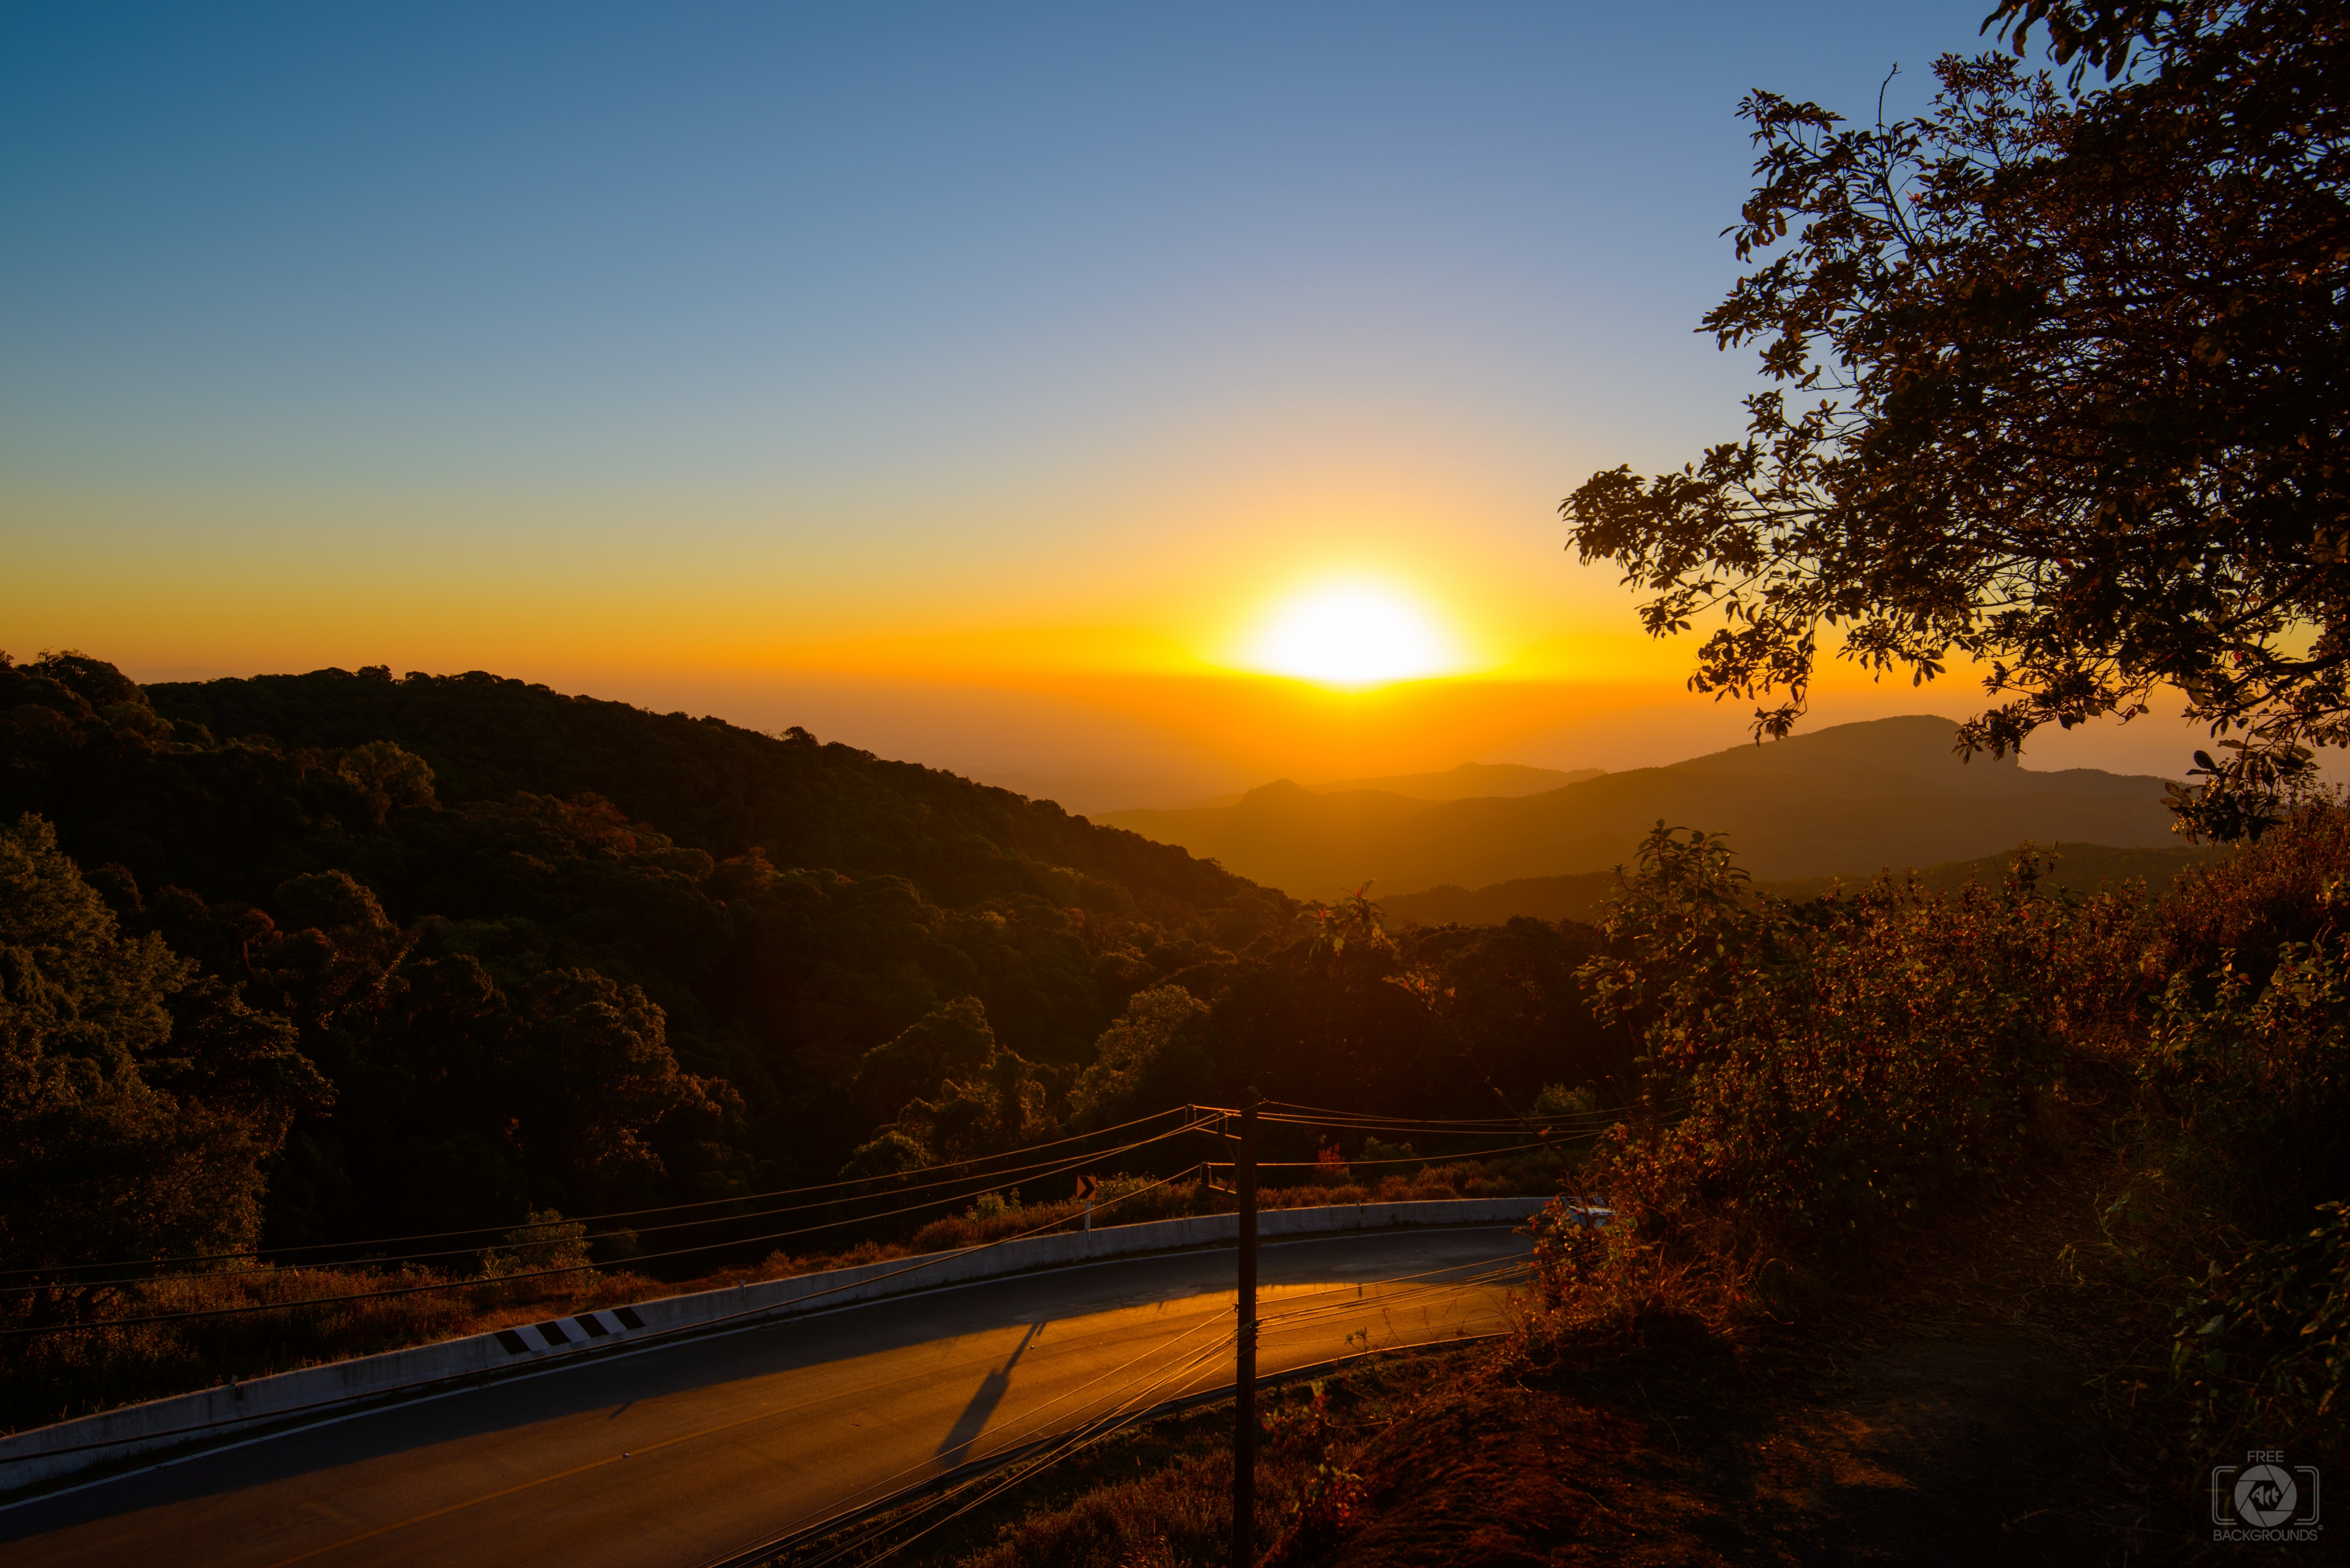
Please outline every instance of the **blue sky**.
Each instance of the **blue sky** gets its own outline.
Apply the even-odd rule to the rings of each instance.
[[[1343,388],[1358,399],[1462,398],[1521,424],[1568,420],[1639,441],[1689,419],[1681,402],[1737,383],[1687,331],[1730,271],[1718,234],[1744,189],[1748,159],[1732,105],[1757,84],[1862,109],[1898,60],[1897,100],[1917,97],[1932,53],[1973,43],[1980,3],[1963,5],[923,7],[689,6],[59,7],[18,12],[1,80],[11,468],[240,477],[255,466],[375,483],[741,475],[1026,462],[1032,446],[1134,442],[1134,427]]]
[[[1333,571],[1402,582],[1499,665],[1672,694],[1686,659],[1637,653],[1627,597],[1562,555],[1556,500],[1598,465],[1676,463],[1735,431],[1752,367],[1691,330],[1735,274],[1726,241],[1752,161],[1735,103],[1760,86],[1867,115],[1890,68],[1889,112],[1922,106],[1935,54],[1985,47],[1970,5],[1570,5],[48,6],[13,9],[0,50],[0,522],[21,568],[0,591],[9,648],[77,644],[135,668],[490,667],[653,701],[691,690],[757,722],[856,691],[972,684],[982,667],[1090,676],[1217,658],[1271,602]],[[916,753],[924,732],[909,718],[887,744]],[[1051,745],[1083,762],[1078,718]],[[1363,771],[1436,758],[1363,756]]]

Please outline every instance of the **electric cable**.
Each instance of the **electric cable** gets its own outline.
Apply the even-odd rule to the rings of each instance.
[[[608,1341],[583,1353],[588,1355],[643,1348],[676,1335],[704,1333],[716,1326],[748,1317],[785,1315],[807,1303],[932,1266],[949,1257],[962,1257],[1038,1234],[1067,1220],[1049,1221],[1022,1232],[950,1252],[922,1257],[886,1275],[830,1287],[775,1305],[748,1307],[691,1324]],[[179,1436],[213,1429],[217,1423],[206,1422],[185,1428],[141,1434],[139,1438],[115,1438],[43,1450],[50,1456],[120,1446],[124,1442],[153,1438]],[[1105,1209],[1180,1178],[1176,1176],[1105,1200],[1099,1207]],[[296,1409],[300,1410],[330,1407],[349,1402],[338,1397]],[[347,1298],[315,1298],[285,1305],[319,1304]],[[426,1379],[420,1383],[400,1386],[400,1390],[446,1380]],[[281,1417],[296,1411],[279,1411]],[[84,1326],[103,1327],[103,1323]]]
[[[590,1242],[622,1234],[639,1236],[693,1226],[731,1224],[806,1210],[904,1196],[908,1193],[940,1187],[969,1187],[968,1192],[936,1195],[923,1199],[912,1208],[954,1203],[1003,1185],[1004,1178],[1026,1178],[1041,1170],[1048,1176],[1066,1173],[1074,1159],[1079,1165],[1128,1152],[1143,1144],[1131,1144],[1083,1156],[1063,1156],[1058,1158],[1000,1170],[967,1173],[893,1189],[795,1205],[629,1229],[625,1231],[596,1231],[575,1238],[549,1237],[543,1241],[513,1241],[514,1233],[532,1229],[529,1222],[508,1229],[504,1245],[520,1248],[562,1241]],[[63,1286],[92,1284],[148,1284],[186,1280],[214,1280],[234,1277],[222,1271],[194,1271],[177,1273],[135,1275],[127,1278],[95,1281],[62,1281],[24,1285],[0,1285],[0,1296],[32,1294]],[[345,1262],[372,1268],[456,1257],[469,1257],[495,1249],[495,1245],[465,1247],[384,1257],[354,1258]],[[836,1228],[867,1219],[888,1218],[889,1214],[849,1216],[817,1229]],[[279,1265],[295,1269],[323,1269],[336,1265],[330,1262]],[[567,1219],[543,1222],[542,1229],[558,1225],[583,1224],[588,1221]],[[610,1260],[614,1266],[638,1261],[635,1257]],[[797,1190],[787,1190],[769,1196],[797,1196]],[[1190,1129],[1184,1127],[1161,1136],[1171,1137]],[[723,1201],[749,1203],[758,1200],[747,1198]],[[891,1214],[910,1211],[901,1208]]]
[[[1419,1288],[1399,1297],[1392,1294],[1377,1298],[1382,1304],[1503,1282],[1524,1274],[1531,1265],[1514,1262],[1461,1278],[1446,1278],[1461,1269],[1479,1267],[1475,1263],[1451,1264],[1406,1275],[1372,1281],[1342,1282],[1278,1299],[1306,1300],[1344,1292],[1419,1282]],[[1121,1365],[1043,1403],[1024,1408],[1016,1419],[1024,1421],[1175,1345],[1222,1320],[1221,1315],[1210,1318]],[[1260,1313],[1258,1320],[1261,1333],[1270,1325],[1286,1325],[1293,1320],[1343,1314],[1357,1308],[1358,1301],[1311,1308],[1293,1308]],[[844,1506],[927,1467],[927,1460],[869,1484],[844,1501]],[[1232,1344],[1238,1335],[1227,1334],[1217,1347]],[[805,1527],[795,1522],[789,1534]],[[1004,1445],[998,1443],[993,1451],[1003,1453]]]
[[[1006,1426],[1027,1421],[1026,1428],[1008,1438],[1001,1432],[987,1454],[966,1462],[982,1463],[989,1457],[999,1456],[1033,1439],[1046,1425],[1030,1419],[1148,1360],[1165,1354],[1203,1330],[1215,1327],[1223,1321],[1221,1314],[1203,1318],[1200,1324],[1099,1375],[1038,1405],[1026,1407]],[[858,1501],[930,1468],[936,1455],[865,1486],[832,1506],[833,1514],[854,1511]],[[781,1532],[787,1536],[812,1527],[806,1514]],[[1237,1334],[1228,1331],[1210,1351],[1219,1350],[1236,1342]],[[1131,1379],[1120,1388],[1131,1386]]]
[[[1042,1455],[1014,1461],[1003,1470],[988,1472],[938,1494],[910,1513],[875,1521],[857,1537],[837,1543],[819,1557],[801,1560],[795,1568],[820,1568],[874,1543],[881,1538],[993,1478],[995,1483],[946,1515],[865,1560],[868,1563],[884,1561],[918,1540],[1055,1464],[1060,1463],[1106,1438],[1131,1418],[1131,1414],[1114,1411],[1087,1425],[1099,1428],[1089,1432],[1081,1425]],[[1458,1281],[1434,1281],[1430,1278],[1467,1265],[1453,1265],[1382,1281],[1332,1286],[1308,1294],[1329,1294],[1340,1290],[1428,1280],[1431,1282],[1399,1298],[1393,1295],[1376,1298],[1383,1310],[1430,1295],[1451,1293],[1463,1288],[1498,1282],[1514,1271],[1505,1268]],[[1165,1385],[1175,1373],[1187,1373],[1203,1360],[1237,1343],[1237,1333],[1228,1335],[1152,1384],[1153,1388]],[[1274,1332],[1284,1332],[1296,1314],[1285,1313],[1259,1316],[1260,1334],[1279,1322]],[[1343,1309],[1335,1306],[1307,1310],[1305,1316],[1343,1315]]]
[[[886,1175],[847,1179],[758,1194],[741,1195],[636,1210],[564,1218],[560,1223],[591,1223],[797,1196],[858,1185],[887,1182],[1039,1151],[1115,1133],[1170,1116],[1210,1107],[1171,1106],[1164,1110],[1092,1131],[1001,1153],[943,1162]],[[36,1267],[0,1267],[0,1276],[117,1268],[158,1267],[169,1264],[227,1261],[296,1252],[359,1249],[467,1236],[499,1236],[531,1223],[525,1221],[348,1241],[306,1243],[216,1253]]]
[[[1513,1153],[1560,1147],[1557,1142],[1544,1141],[1513,1146],[1498,1149],[1472,1150],[1446,1155],[1383,1157],[1376,1159],[1345,1158],[1336,1163],[1344,1167],[1399,1165],[1406,1164],[1435,1167],[1458,1161],[1489,1158]],[[1326,1168],[1321,1161],[1261,1161],[1254,1162],[1257,1169],[1317,1169]],[[1236,1161],[1202,1161],[1212,1168],[1232,1168]]]
[[[865,1561],[878,1563],[896,1554],[909,1545],[1028,1479],[1107,1438],[1157,1401],[1137,1403],[1237,1343],[1236,1334],[1197,1354],[1183,1365],[1152,1381],[1139,1395],[1130,1395],[1109,1412],[1057,1440],[1041,1455],[1014,1462],[1003,1470],[984,1472],[945,1490],[908,1514],[892,1520],[802,1564],[800,1568],[819,1568],[873,1543],[877,1539],[975,1489],[979,1492],[954,1511]]]
[[[1401,1283],[1404,1288],[1322,1304],[1259,1314],[1260,1334],[1268,1336],[1300,1331],[1327,1322],[1374,1310],[1385,1313],[1405,1306],[1455,1295],[1462,1291],[1509,1287],[1532,1275],[1531,1264],[1521,1264],[1455,1279],[1432,1279],[1411,1283],[1409,1276],[1402,1282],[1365,1282],[1362,1288],[1368,1293],[1386,1283]]]
[[[700,1225],[728,1225],[829,1206],[860,1203],[942,1187],[970,1187],[971,1191],[932,1196],[911,1208],[953,1203],[998,1187],[1005,1179],[1030,1177],[1042,1170],[1046,1176],[1065,1174],[1073,1157],[984,1172],[972,1172],[880,1191],[824,1200],[629,1229],[626,1233],[637,1237]],[[188,1280],[215,1280],[227,1277],[219,1271],[200,1271],[176,1273],[134,1275],[127,1278],[95,1281],[54,1281],[33,1284],[0,1285],[0,1296],[24,1296],[58,1288],[92,1284],[121,1285],[162,1283]],[[1559,1147],[1555,1140],[1516,1145],[1503,1148],[1460,1151],[1445,1155],[1392,1157],[1375,1159],[1354,1158],[1342,1162],[1349,1166],[1414,1165],[1438,1165],[1466,1159],[1480,1159]],[[378,1269],[390,1265],[437,1261],[449,1258],[475,1256],[494,1247],[473,1246],[380,1257],[354,1258],[348,1262]],[[777,1235],[807,1234],[871,1220],[888,1219],[911,1210],[903,1207],[890,1210],[847,1216],[828,1223]],[[720,1241],[696,1249],[610,1260],[608,1266],[619,1266],[656,1257],[680,1256],[693,1251],[708,1251],[736,1243]],[[1260,1169],[1320,1168],[1319,1161],[1260,1161]],[[596,1231],[575,1238],[558,1237],[548,1240],[583,1243],[609,1239],[621,1231]],[[1156,1116],[1139,1118],[1078,1137],[1055,1141],[1062,1143],[1074,1142],[1151,1120]],[[531,1228],[526,1224],[510,1229],[504,1238],[507,1245],[518,1249],[548,1242],[511,1240],[515,1233]],[[1144,1145],[1131,1144],[1085,1157],[1087,1161],[1113,1157]],[[676,1207],[706,1207],[712,1203],[752,1203],[761,1200],[755,1196]],[[765,1196],[797,1196],[804,1192],[825,1190],[819,1188],[785,1189]],[[334,1247],[363,1247],[370,1243],[312,1243],[311,1251]],[[323,1269],[333,1265],[324,1262],[290,1265],[294,1268]],[[1016,1155],[1055,1146],[1050,1143],[1008,1152]],[[586,1224],[587,1219],[565,1219],[546,1224]],[[744,1245],[775,1237],[736,1238]],[[1201,1162],[1212,1168],[1228,1168],[1232,1161]],[[1173,1137],[1189,1130],[1199,1130],[1196,1127],[1171,1130],[1165,1137]],[[253,1252],[220,1255],[230,1258],[256,1257]],[[674,1209],[633,1211],[642,1213],[674,1212]],[[99,1268],[106,1265],[68,1265],[64,1268]],[[470,1234],[473,1232],[452,1232],[441,1234]],[[511,1274],[504,1278],[529,1277]],[[983,1158],[1007,1158],[1001,1155]],[[921,1174],[920,1170],[904,1174]]]
[[[1260,1124],[1357,1129],[1371,1132],[1422,1133],[1432,1136],[1495,1137],[1603,1127],[1625,1119],[1623,1113],[1600,1112],[1550,1118],[1529,1118],[1476,1124],[1453,1122],[1438,1118],[1396,1117],[1315,1113],[1299,1114],[1262,1106],[1256,1111]],[[1218,1109],[1229,1117],[1239,1113],[1222,1107],[1201,1107]]]
[[[1464,1138],[1507,1137],[1544,1133],[1573,1134],[1603,1130],[1625,1118],[1618,1116],[1603,1116],[1555,1122],[1506,1124],[1487,1127],[1467,1127],[1446,1124],[1412,1121],[1289,1116],[1278,1113],[1259,1113],[1260,1125],[1361,1131],[1373,1134],[1398,1134]]]
[[[893,1210],[824,1224],[715,1242],[602,1263],[593,1262],[486,1278],[471,1278],[296,1300],[96,1320],[78,1324],[50,1324],[0,1329],[0,1338],[91,1331],[158,1323],[245,1314],[503,1284],[520,1281],[599,1270],[623,1263],[636,1264],[838,1229],[848,1224],[868,1223],[931,1208],[937,1199]],[[1201,1128],[1203,1121],[1111,1150],[1077,1157],[1066,1162],[1062,1172]],[[1045,1222],[1034,1229],[980,1245],[988,1248],[1071,1222],[1071,1216]],[[1191,1174],[1187,1171],[1108,1199],[1104,1208]],[[939,1256],[953,1256],[980,1248],[969,1248]]]
[[[1426,1126],[1513,1127],[1517,1128],[1559,1121],[1611,1116],[1613,1113],[1602,1111],[1558,1113],[1548,1116],[1529,1116],[1510,1117],[1446,1118],[1392,1116],[1292,1102],[1269,1100],[1259,1103],[1260,1116],[1269,1107],[1277,1112],[1294,1112],[1308,1116],[1332,1116],[1357,1122],[1410,1122]]]
[[[1060,1463],[1104,1439],[1132,1417],[1127,1415],[1078,1440],[1065,1440],[1058,1452],[1050,1452],[1032,1461],[1018,1462],[1003,1473],[998,1482],[952,1512],[865,1560],[868,1563],[885,1561],[921,1538],[1055,1464]],[[800,1568],[819,1568],[868,1543],[888,1530],[870,1532],[864,1541],[854,1542],[804,1564]],[[915,1517],[947,1500],[944,1496],[908,1518]],[[904,1518],[889,1521],[888,1528],[892,1530],[909,1521]],[[1264,1324],[1261,1317],[1259,1326],[1261,1334]],[[1225,1343],[1237,1342],[1236,1334]],[[1208,1352],[1222,1349],[1222,1344]]]

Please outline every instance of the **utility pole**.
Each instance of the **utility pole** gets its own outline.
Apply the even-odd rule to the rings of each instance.
[[[1241,1135],[1235,1173],[1239,1211],[1237,1337],[1232,1568],[1254,1568],[1253,1525],[1256,1429],[1255,1397],[1257,1320],[1256,1305],[1257,1285],[1257,1095],[1253,1088],[1241,1112]]]

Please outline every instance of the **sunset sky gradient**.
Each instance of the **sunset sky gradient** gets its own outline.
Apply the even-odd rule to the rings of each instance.
[[[1888,114],[1921,107],[1933,55],[1975,47],[1987,0],[1900,5],[860,5],[46,6],[9,14],[0,77],[0,648],[80,647],[148,679],[371,664],[438,671],[477,668],[771,728],[793,722],[889,753],[1060,791],[1082,809],[1146,804],[1253,784],[1501,761],[1621,768],[1735,742],[1743,712],[1682,693],[1690,645],[1648,643],[1615,576],[1566,556],[1557,500],[1598,466],[1676,464],[1736,431],[1752,363],[1692,333],[1735,270],[1726,241],[1752,159],[1734,104],[1760,86],[1867,114],[1889,67]],[[1408,599],[1446,649],[1447,678],[1353,691],[1249,673],[1284,607],[1334,584],[1368,584]],[[2177,771],[2178,730],[2052,740],[2032,760]],[[1820,696],[1820,720],[1972,708],[1968,682],[1918,693],[1839,678]]]

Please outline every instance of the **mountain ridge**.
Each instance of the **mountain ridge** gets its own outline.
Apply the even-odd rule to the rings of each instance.
[[[2173,843],[2160,778],[2084,769],[2035,773],[2013,760],[1955,755],[1956,722],[1935,715],[1910,715],[1836,726],[1765,744],[1734,748],[1659,767],[1615,772],[1531,795],[1424,802],[1378,790],[1317,794],[1285,779],[1251,791],[1228,807],[1106,813],[1099,820],[1212,859],[1232,872],[1300,898],[1327,898],[1368,880],[1392,897],[1447,885],[1473,889],[1519,879],[1599,872],[1628,859],[1640,836],[1658,821],[1726,834],[1742,864],[1760,878],[1871,875],[1884,867],[1930,866],[2001,852],[2025,839],[2149,847]]]

